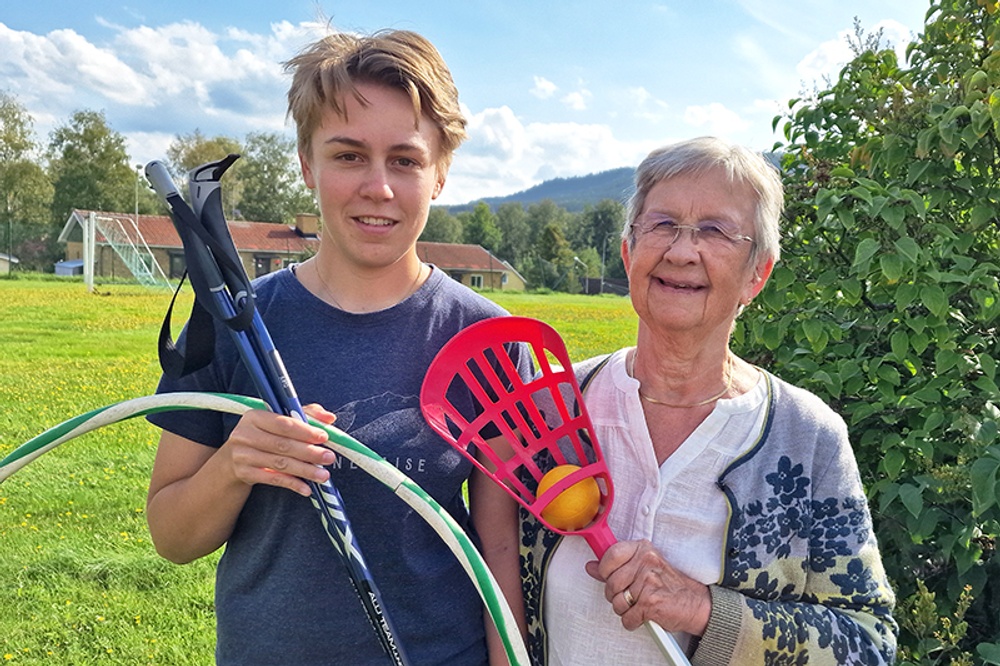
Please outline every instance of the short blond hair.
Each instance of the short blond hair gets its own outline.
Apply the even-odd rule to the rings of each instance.
[[[437,126],[441,141],[441,166],[448,169],[454,152],[466,137],[466,120],[460,109],[457,90],[449,70],[437,49],[425,38],[414,32],[399,30],[387,30],[364,36],[338,32],[327,35],[308,46],[283,66],[294,75],[288,93],[288,113],[296,124],[298,147],[304,154],[308,154],[312,135],[321,122],[323,109],[327,106],[346,119],[346,111],[342,101],[344,95],[351,94],[362,104],[368,104],[357,88],[358,84],[366,83],[386,86],[404,91],[412,101],[416,123],[423,114]]]

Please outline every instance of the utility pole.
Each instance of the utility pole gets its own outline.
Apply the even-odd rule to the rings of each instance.
[[[606,263],[608,241],[614,236],[618,236],[618,232],[612,232],[605,237],[604,240],[602,254],[601,276],[599,293],[603,296],[603,290],[605,281]]]

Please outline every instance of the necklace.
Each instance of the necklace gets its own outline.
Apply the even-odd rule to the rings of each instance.
[[[723,397],[732,387],[734,378],[732,357],[727,352],[726,367],[726,379],[724,388],[718,393],[706,399],[695,403],[685,404],[676,404],[663,401],[653,398],[643,393],[641,388],[637,391],[640,397],[650,403],[672,408],[682,409],[703,406],[711,403]],[[627,372],[629,376],[635,379],[634,369],[637,350],[632,352],[628,359],[627,368]]]
[[[331,300],[334,306],[343,311],[344,309],[333,295],[332,290],[323,275],[318,263],[314,263],[314,270],[324,289],[327,297]]]
[[[325,291],[326,295],[335,307],[346,312],[351,312],[342,306],[334,296],[333,291],[324,276],[317,262],[314,269]],[[420,279],[424,272],[425,263],[421,262],[414,280],[408,288],[405,294],[391,305],[380,309],[386,309],[395,305],[407,298],[415,292]]]

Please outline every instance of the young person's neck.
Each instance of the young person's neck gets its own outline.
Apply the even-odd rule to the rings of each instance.
[[[353,313],[366,313],[387,309],[401,302],[417,291],[430,274],[431,268],[415,256],[402,258],[393,265],[370,271],[361,271],[340,268],[330,262],[320,253],[304,264],[306,274],[300,277],[305,285],[319,298],[339,309]]]

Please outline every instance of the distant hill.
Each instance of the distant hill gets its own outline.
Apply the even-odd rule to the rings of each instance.
[[[593,206],[605,199],[611,199],[624,203],[631,193],[634,167],[623,167],[584,176],[552,179],[523,191],[502,197],[483,198],[466,204],[447,207],[451,214],[472,210],[479,201],[485,201],[494,211],[501,204],[512,202],[520,203],[526,207],[549,199],[557,205],[571,212],[580,212],[588,205]]]
[[[612,199],[625,204],[632,192],[635,167],[623,167],[583,176],[551,179],[525,190],[507,196],[482,198],[464,204],[445,206],[452,215],[465,211],[471,211],[480,201],[484,201],[495,211],[499,205],[511,202],[520,203],[525,207],[548,200],[571,212],[580,212],[588,205],[592,206],[606,199]],[[781,154],[766,151],[762,154],[780,170]]]

